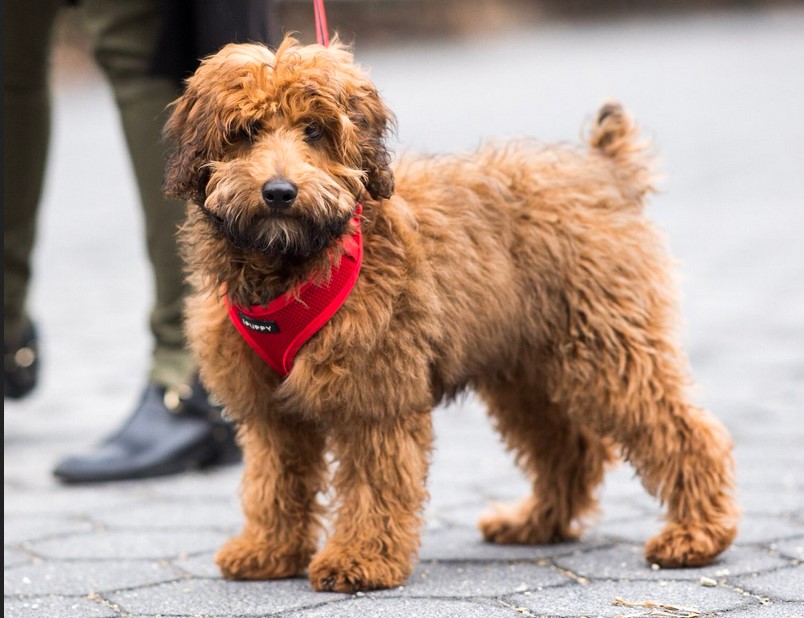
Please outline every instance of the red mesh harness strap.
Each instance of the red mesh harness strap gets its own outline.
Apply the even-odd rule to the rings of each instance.
[[[295,295],[287,294],[275,299],[266,305],[245,307],[234,304],[227,298],[230,319],[248,344],[279,374],[284,377],[290,373],[295,356],[304,343],[310,339],[337,311],[345,301],[356,283],[362,263],[363,247],[360,219],[362,208],[358,203],[354,220],[357,232],[343,240],[345,252],[337,265],[333,266],[328,283],[319,286],[311,281],[304,283]]]

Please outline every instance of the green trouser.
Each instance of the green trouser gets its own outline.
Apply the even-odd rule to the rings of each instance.
[[[161,134],[167,104],[177,96],[180,85],[169,79],[150,75],[149,70],[161,24],[160,0],[83,0],[79,10],[92,43],[96,59],[110,81],[118,108],[139,190],[145,221],[147,248],[155,282],[155,303],[151,312],[150,323],[155,342],[149,379],[167,386],[187,382],[193,369],[190,353],[185,349],[182,323],[183,300],[187,292],[174,232],[184,217],[184,203],[164,199],[161,193],[164,157]],[[48,147],[50,125],[48,80],[50,43],[55,17],[62,4],[59,0],[8,0],[5,4],[4,43],[4,205],[4,342],[15,342],[27,319],[26,306],[37,217]]]

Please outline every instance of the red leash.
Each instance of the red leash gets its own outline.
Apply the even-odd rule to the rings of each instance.
[[[324,46],[329,46],[330,41],[328,31],[324,4],[324,0],[313,0],[315,16],[316,32],[317,43]]]

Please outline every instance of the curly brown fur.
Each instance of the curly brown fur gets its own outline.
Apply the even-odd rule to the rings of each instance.
[[[480,521],[486,540],[503,543],[547,543],[577,536],[581,519],[596,508],[595,494],[614,445],[634,465],[647,490],[667,504],[667,527],[646,545],[646,559],[667,566],[705,565],[731,544],[736,532],[737,510],[732,499],[731,441],[723,427],[689,400],[686,361],[675,340],[676,310],[669,259],[656,232],[642,213],[645,196],[652,190],[650,164],[633,124],[616,102],[601,108],[586,147],[549,146],[526,140],[486,145],[470,155],[402,159],[392,170],[384,139],[395,120],[345,46],[302,46],[288,37],[275,53],[259,45],[230,45],[205,61],[175,104],[165,133],[177,145],[168,167],[167,191],[193,201],[181,237],[195,295],[188,304],[188,335],[207,384],[238,422],[246,459],[242,493],[246,522],[242,534],[222,547],[217,559],[225,577],[243,579],[283,578],[307,571],[315,590],[353,591],[399,585],[409,574],[417,552],[431,438],[430,410],[445,398],[472,387],[487,401],[491,416],[532,482],[533,494],[515,507],[501,508]],[[241,338],[227,317],[225,296],[240,304],[263,304],[312,278],[324,279],[341,251],[338,238],[349,231],[357,200],[363,203],[364,262],[357,284],[341,309],[300,351],[289,376],[281,380]],[[272,178],[288,179],[299,188],[295,203],[281,212],[267,207],[260,188]],[[332,483],[335,499],[333,533],[316,555],[321,511],[315,497]],[[328,481],[326,452],[334,454],[338,469]]]

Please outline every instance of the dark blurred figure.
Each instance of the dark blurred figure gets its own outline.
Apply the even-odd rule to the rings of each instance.
[[[164,156],[161,135],[166,106],[179,95],[183,79],[194,71],[200,59],[229,42],[268,41],[272,0],[81,0],[76,8],[91,40],[94,55],[112,87],[137,182],[145,221],[147,247],[155,285],[155,302],[149,318],[154,341],[150,371],[138,405],[122,427],[87,454],[66,458],[53,471],[63,482],[93,482],[146,477],[174,473],[206,465],[236,461],[240,458],[231,426],[221,419],[220,409],[210,403],[184,341],[182,319],[183,302],[187,289],[175,239],[176,228],[184,218],[184,204],[164,199],[161,192]],[[5,5],[4,40],[4,205],[4,398],[20,399],[36,387],[40,363],[37,330],[26,305],[31,275],[31,260],[50,133],[49,60],[53,28],[58,12],[66,3],[59,0],[8,0]]]

